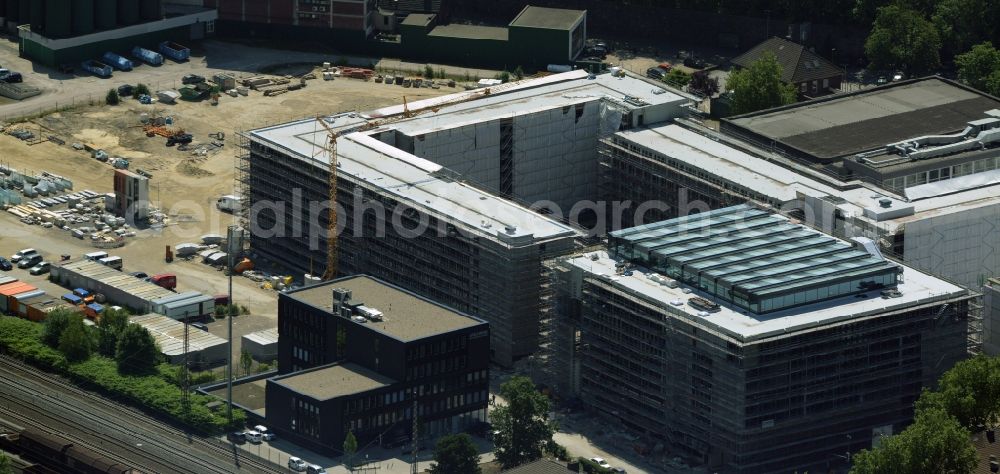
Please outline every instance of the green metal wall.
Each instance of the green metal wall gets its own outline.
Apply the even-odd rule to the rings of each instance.
[[[51,38],[65,38],[72,35],[72,0],[44,0],[45,18],[45,36]],[[36,4],[42,4],[41,0],[36,0]],[[34,11],[33,13],[33,23],[34,21]]]
[[[418,61],[454,63],[486,66],[494,68],[512,70],[518,66],[529,68],[544,68],[549,64],[568,64],[570,32],[562,30],[549,30],[534,28],[508,28],[509,37],[507,41],[491,39],[476,39],[434,36],[428,35],[429,29],[410,25],[401,25],[400,28],[402,56]]]
[[[73,22],[72,28],[73,36],[92,33],[95,29],[94,22],[94,0],[73,0],[72,18]]]
[[[530,64],[539,67],[544,67],[549,64],[569,64],[569,45],[571,32],[563,30],[517,27],[508,27],[509,39],[512,50],[517,52],[521,60],[526,64]]]
[[[110,51],[126,54],[135,46],[141,46],[155,50],[160,41],[172,41],[184,43],[190,39],[190,25],[177,28],[119,39],[108,40],[54,51],[41,44],[21,38],[23,55],[35,62],[51,67],[66,63],[76,66],[84,60],[100,58],[105,52]]]

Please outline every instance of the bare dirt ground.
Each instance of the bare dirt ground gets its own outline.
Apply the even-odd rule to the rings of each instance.
[[[85,106],[36,118],[15,126],[33,131],[37,136],[57,136],[64,144],[49,141],[31,146],[10,135],[0,134],[0,164],[30,173],[49,172],[73,180],[75,192],[88,189],[102,194],[113,191],[113,167],[90,157],[90,153],[72,148],[73,143],[86,143],[105,150],[110,155],[129,159],[131,170],[142,169],[152,174],[150,201],[169,215],[171,224],[162,229],[143,229],[123,247],[108,252],[123,257],[126,272],[141,271],[150,274],[170,271],[178,275],[178,291],[196,290],[208,294],[226,293],[229,282],[224,273],[197,260],[178,259],[168,265],[164,260],[165,246],[187,242],[200,243],[201,234],[223,233],[234,217],[219,212],[213,204],[219,196],[233,192],[237,131],[265,125],[336,112],[365,110],[401,103],[404,93],[409,101],[458,91],[445,86],[440,89],[415,89],[342,78],[331,81],[309,80],[306,88],[267,98],[253,90],[248,97],[223,95],[217,107],[206,101],[143,105],[129,98],[117,106]],[[58,261],[60,254],[80,255],[94,250],[89,241],[75,239],[66,231],[23,224],[11,213],[0,212],[0,255],[8,256],[22,248],[37,247],[49,261]],[[234,278],[234,303],[249,307],[251,315],[234,318],[234,333],[237,339],[244,334],[276,325],[276,294],[243,277]],[[143,114],[172,118],[172,128],[181,128],[195,136],[190,149],[215,140],[207,135],[223,132],[225,145],[200,156],[165,145],[164,137],[146,137],[139,118]],[[10,275],[37,284],[58,297],[64,291],[41,276],[29,276],[27,271],[14,269]],[[280,69],[260,61],[254,68],[266,68],[275,75],[302,71],[302,64]],[[209,323],[210,332],[225,337],[226,320]],[[181,75],[190,72],[183,65],[173,65],[178,83]],[[264,56],[277,60],[294,55],[271,54]],[[69,91],[76,79],[62,81]],[[79,78],[83,88],[94,78]],[[1,113],[18,104],[0,105]],[[239,75],[257,75],[250,70]],[[225,60],[233,61],[231,51]]]

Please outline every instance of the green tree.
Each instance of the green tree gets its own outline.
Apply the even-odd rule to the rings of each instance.
[[[991,74],[987,79],[985,85],[985,91],[990,94],[996,96],[1000,96],[1000,68]]]
[[[969,431],[961,426],[958,421],[939,408],[919,411],[913,424],[898,435],[883,439],[879,447],[859,452],[853,457],[852,474],[881,474],[885,473],[906,474],[940,473],[949,474],[970,474],[977,466],[978,460],[975,448],[971,443]]]
[[[115,89],[111,89],[107,92],[106,99],[106,105],[118,105],[120,102],[120,97]]]
[[[941,43],[940,37],[933,24],[916,11],[897,5],[879,8],[871,33],[865,42],[865,52],[871,63],[869,67],[873,69],[886,69],[901,70],[909,73],[930,71],[939,67]]]
[[[478,451],[468,434],[461,433],[443,437],[437,442],[434,452],[434,462],[428,471],[438,474],[481,474]]]
[[[115,356],[118,370],[124,374],[143,375],[153,373],[159,361],[159,350],[154,339],[147,329],[139,325],[129,324],[121,334],[119,338]]]
[[[730,75],[726,85],[727,89],[733,93],[733,110],[735,114],[746,113],[792,103],[796,101],[796,92],[793,86],[781,83],[782,69],[775,56],[769,52],[764,54],[747,68],[735,71]]]
[[[433,79],[434,77],[434,71],[432,67],[428,64],[426,64],[424,70],[424,77],[428,79]]]
[[[497,74],[496,79],[498,79],[502,81],[502,83],[506,83],[510,81],[511,79],[511,73],[505,70]]]
[[[133,96],[137,97],[141,95],[151,95],[150,88],[149,90],[148,86],[142,83],[138,83],[133,92]]]
[[[345,463],[349,470],[353,471],[353,456],[357,451],[358,443],[353,431],[349,431],[346,436],[343,445],[343,452],[346,459]]]
[[[978,42],[992,38],[997,28],[995,22],[1000,17],[995,10],[1000,8],[1000,1],[994,0],[939,0],[935,6],[931,19],[938,31],[944,47],[953,54],[958,52],[967,50]]]
[[[240,365],[243,370],[244,375],[249,375],[250,371],[252,367],[253,361],[252,355],[246,349],[242,349],[240,356]]]
[[[1000,52],[989,42],[984,42],[974,46],[968,51],[955,57],[955,63],[958,69],[959,78],[971,86],[980,90],[987,91],[987,84],[991,75],[1000,69]]]
[[[114,358],[116,350],[118,338],[128,324],[128,313],[122,310],[107,309],[102,314],[98,323],[97,349],[98,353],[106,357]]]
[[[70,317],[74,314],[67,309],[57,309],[47,314],[43,328],[42,341],[50,347],[58,347],[61,335],[68,325],[70,321]]]
[[[692,76],[677,68],[674,68],[664,77],[663,81],[677,88],[682,88],[688,85],[691,81]]]
[[[943,410],[958,421],[962,426],[969,428],[992,422],[1000,415],[1000,358],[980,355],[960,362],[943,374],[935,391],[924,390],[916,404],[917,413],[938,409]]]
[[[549,418],[550,401],[542,394],[538,392],[529,378],[522,376],[515,376],[501,386],[500,394],[507,404],[494,409],[490,417],[497,432],[494,436],[494,449],[497,461],[506,469],[539,459],[542,455],[544,447],[551,441],[555,426]]]
[[[0,452],[0,474],[13,474],[13,469],[12,464],[10,458],[6,455]]]
[[[688,85],[689,91],[696,92],[704,96],[712,96],[719,91],[719,84],[718,79],[711,77],[707,71],[698,71],[692,74],[690,83]]]
[[[523,69],[522,66],[518,65],[513,71],[513,76],[517,79],[515,80],[519,80],[523,79],[524,75],[525,74]]]
[[[68,362],[81,362],[90,358],[92,347],[92,341],[87,329],[83,322],[82,316],[78,315],[73,315],[69,317],[67,325],[60,335],[58,348],[65,356]]]

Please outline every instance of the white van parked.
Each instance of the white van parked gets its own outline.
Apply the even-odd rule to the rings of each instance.
[[[241,207],[241,197],[233,195],[225,195],[218,199],[216,205],[219,210],[227,212],[235,213],[240,211]]]

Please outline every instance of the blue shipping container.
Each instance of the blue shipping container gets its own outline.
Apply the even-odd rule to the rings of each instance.
[[[174,60],[179,62],[188,60],[190,55],[190,49],[179,44],[168,41],[165,41],[159,44],[159,51]]]
[[[136,46],[132,51],[132,56],[148,64],[156,66],[163,64],[163,56],[156,52]]]
[[[106,52],[103,57],[104,61],[105,61],[115,68],[122,71],[128,71],[132,70],[134,64],[130,60],[112,52]]]
[[[66,294],[62,296],[62,299],[72,304],[77,305],[81,303],[83,300],[79,297],[75,295],[71,294]]]
[[[87,60],[82,63],[82,67],[83,69],[96,75],[103,78],[111,77],[113,71],[112,67],[98,61],[94,60]]]
[[[73,290],[74,295],[84,298],[85,298],[91,294],[88,290],[81,288],[77,288]]]

